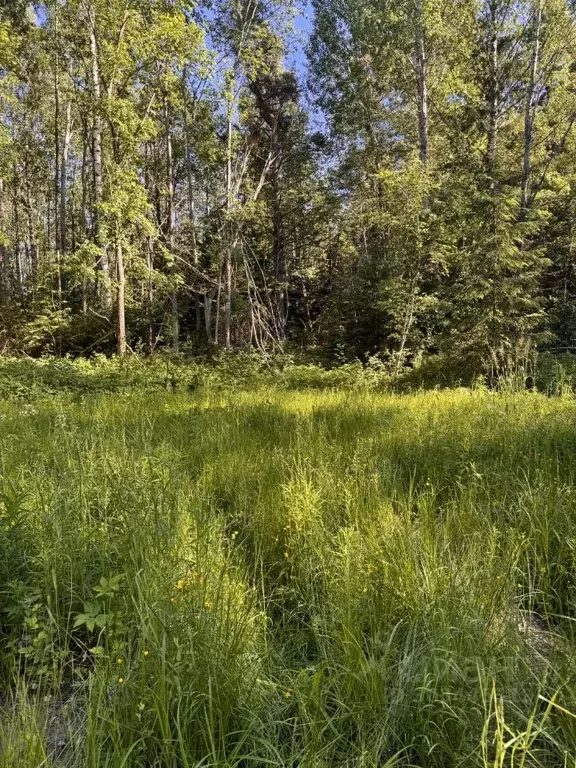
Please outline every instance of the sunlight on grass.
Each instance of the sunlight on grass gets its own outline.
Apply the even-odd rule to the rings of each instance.
[[[265,388],[244,391],[138,392],[0,404],[0,586],[2,606],[2,675],[7,696],[0,702],[1,768],[168,766],[571,766],[576,766],[576,681],[574,624],[576,592],[575,400],[533,394],[500,394],[460,390],[409,395]]]

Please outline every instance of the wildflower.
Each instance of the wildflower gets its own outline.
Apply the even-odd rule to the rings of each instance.
[[[284,697],[286,698],[290,698],[292,694],[291,695],[291,691],[285,691],[284,693]]]
[[[142,654],[144,657],[148,657],[149,653],[149,650],[145,649],[146,650],[143,650]]]
[[[124,683],[124,679],[123,677],[119,677],[118,680],[118,684],[121,685]]]
[[[210,610],[212,607],[212,602],[206,600],[204,604],[206,609]]]
[[[363,594],[366,594],[368,590],[367,587],[364,587],[362,591]]]
[[[119,665],[122,665],[123,663],[123,659],[119,657],[116,659],[116,663]]]
[[[181,579],[177,582],[176,587],[179,590],[183,590],[183,589],[185,585],[185,581],[182,579]]]
[[[170,600],[171,603],[175,603],[175,598],[173,597],[171,597]]]
[[[289,558],[289,554],[288,552],[284,552],[284,556],[285,558]]]

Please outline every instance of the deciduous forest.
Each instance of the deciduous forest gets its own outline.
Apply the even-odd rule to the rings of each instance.
[[[571,351],[575,345],[576,308],[573,264],[576,138],[576,44],[574,9],[567,0],[396,0],[317,0],[303,7],[289,0],[51,0],[41,3],[3,0],[0,20],[0,342],[5,352],[34,355],[148,352],[163,349],[205,353],[222,347],[278,349],[286,343],[319,354],[328,364],[378,356],[394,374],[430,359],[465,378],[486,371],[499,374],[522,363],[536,350]]]

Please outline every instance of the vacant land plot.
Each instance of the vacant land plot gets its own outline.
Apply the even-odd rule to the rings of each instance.
[[[1,767],[182,768],[201,766],[571,766],[576,766],[576,402],[571,399],[461,391],[400,396],[364,393],[266,390],[254,391],[115,394],[0,404]]]

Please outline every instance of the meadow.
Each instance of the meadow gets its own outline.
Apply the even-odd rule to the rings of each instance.
[[[363,387],[290,386],[210,387],[193,381],[182,387],[11,396],[0,403],[0,768],[190,768],[194,766],[393,767],[576,767],[576,399],[464,389],[398,395]]]

